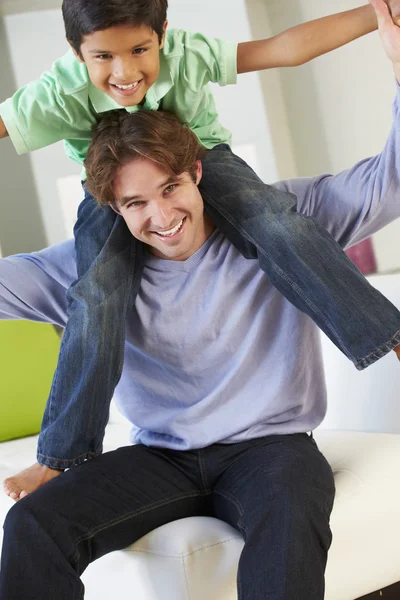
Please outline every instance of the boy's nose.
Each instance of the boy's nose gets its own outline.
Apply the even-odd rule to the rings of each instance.
[[[132,83],[137,80],[136,70],[132,64],[128,61],[120,61],[115,63],[113,71],[114,76],[119,82],[124,83],[124,82],[128,83]]]

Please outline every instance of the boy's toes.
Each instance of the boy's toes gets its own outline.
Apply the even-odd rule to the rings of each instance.
[[[3,484],[5,493],[10,497],[15,500],[18,498],[22,490],[19,487],[15,480],[11,477],[6,479]]]

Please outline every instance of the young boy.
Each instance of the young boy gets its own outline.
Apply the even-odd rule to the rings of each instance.
[[[92,126],[109,110],[161,109],[175,113],[181,121],[188,123],[207,150],[201,193],[214,223],[246,257],[259,259],[261,267],[283,295],[308,315],[361,370],[400,344],[400,313],[365,280],[330,236],[311,220],[296,213],[295,198],[264,185],[249,167],[229,150],[230,134],[218,121],[214,101],[206,85],[209,80],[224,85],[235,82],[237,73],[301,64],[375,29],[377,20],[369,6],[298,26],[270,39],[237,45],[182,31],[166,30],[167,0],[64,0],[62,8],[67,38],[73,50],[56,62],[53,69],[0,105],[0,137],[9,136],[20,154],[64,139],[67,155],[82,164],[90,142]],[[62,340],[59,362],[44,417],[38,448],[38,463],[5,482],[5,492],[17,500],[68,468],[100,453],[111,397],[121,374],[127,310],[132,306],[140,283],[143,247],[128,232],[123,220],[109,208],[100,208],[87,191],[79,210],[75,233],[79,280],[69,289],[69,321]],[[185,225],[184,221],[154,234],[170,244]]]

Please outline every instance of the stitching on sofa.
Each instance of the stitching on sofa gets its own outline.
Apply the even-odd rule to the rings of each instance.
[[[135,552],[149,554],[156,556],[160,556],[168,558],[177,558],[175,559],[185,558],[193,554],[202,550],[231,542],[231,541],[243,539],[244,538],[235,536],[222,541],[217,542],[213,544],[207,544],[196,548],[189,552],[185,553],[179,553],[177,554],[158,552],[141,548],[134,548],[126,551]]]
[[[187,591],[189,598],[189,600],[191,600],[191,596],[190,591],[188,579],[186,567],[184,557],[182,557],[181,560],[181,562],[183,569],[186,585]]]
[[[333,469],[333,474],[335,478],[338,474],[342,473],[346,473],[351,475],[356,479],[362,484],[365,486],[367,485],[363,479],[353,471],[349,469]]]

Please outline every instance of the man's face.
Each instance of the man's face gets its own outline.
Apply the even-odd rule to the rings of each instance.
[[[149,246],[152,254],[164,259],[184,261],[193,254],[202,246],[215,227],[204,211],[203,201],[197,186],[201,178],[201,161],[196,162],[196,182],[189,173],[185,172],[178,176],[172,176],[152,160],[139,158],[132,161],[120,168],[114,181],[113,189],[119,214],[123,217],[132,235]]]
[[[82,58],[75,53],[76,57],[86,65],[90,79],[94,86],[108,95],[123,107],[138,105],[143,101],[148,90],[158,78],[160,65],[158,52],[163,45],[163,39],[161,45],[158,36],[153,30],[145,26],[136,27],[124,25],[113,27],[84,36],[80,49]],[[164,34],[167,24],[165,22],[164,27]]]

